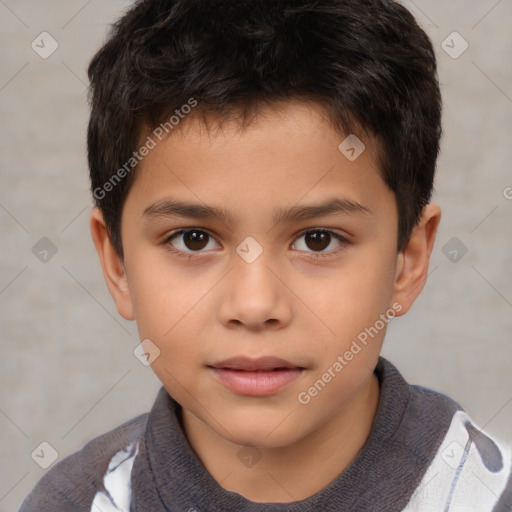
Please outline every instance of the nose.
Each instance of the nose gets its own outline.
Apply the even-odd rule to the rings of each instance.
[[[218,309],[218,315],[219,321],[229,328],[237,327],[256,331],[268,329],[277,330],[282,328],[289,324],[292,316],[292,301],[293,295],[287,286],[285,277],[276,264],[269,261],[271,257],[264,252],[255,261],[247,262],[235,252],[233,256],[232,269],[226,276],[220,289],[220,301]]]

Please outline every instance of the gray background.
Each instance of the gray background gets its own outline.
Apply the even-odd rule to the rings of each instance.
[[[85,148],[87,63],[104,39],[107,27],[131,2],[90,0],[0,0],[1,63],[0,70],[0,176],[0,305],[2,357],[0,364],[0,511],[14,511],[44,472],[30,455],[44,441],[58,452],[59,460],[82,447],[90,439],[149,409],[161,384],[132,354],[139,342],[135,325],[119,317],[106,287],[89,231],[90,198]],[[512,0],[418,0],[405,2],[434,41],[444,97],[444,136],[434,198],[444,213],[431,263],[431,273],[426,288],[409,313],[391,324],[383,351],[410,381],[442,391],[460,402],[479,425],[495,436],[509,440],[512,411],[511,332],[512,324],[512,199],[512,170],[512,30]],[[30,46],[44,30],[50,33],[60,46],[47,60],[40,57]],[[58,248],[42,262],[32,249],[45,236]],[[453,32],[458,31],[470,46],[458,59],[447,54],[441,44],[446,40],[452,54],[464,48]],[[455,236],[459,247],[446,244]],[[44,461],[50,452],[43,447]],[[468,251],[461,259],[463,245]]]

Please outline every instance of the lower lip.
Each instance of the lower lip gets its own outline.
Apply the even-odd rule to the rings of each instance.
[[[234,392],[239,394],[251,396],[268,396],[276,393],[299,377],[303,370],[299,368],[290,368],[273,371],[262,371],[258,372],[248,371],[239,371],[227,369],[211,368],[217,379]]]

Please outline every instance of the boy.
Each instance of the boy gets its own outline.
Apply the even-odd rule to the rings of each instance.
[[[95,207],[91,214],[91,231],[108,287],[121,316],[136,321],[144,354],[163,385],[150,411],[95,439],[48,471],[24,502],[20,511],[345,511],[512,511],[511,450],[480,431],[456,402],[436,392],[407,384],[394,366],[379,355],[389,321],[406,313],[424,286],[441,210],[430,202],[441,131],[441,103],[434,52],[428,38],[405,8],[390,0],[140,0],[117,23],[109,39],[90,64],[91,96],[88,153]]]

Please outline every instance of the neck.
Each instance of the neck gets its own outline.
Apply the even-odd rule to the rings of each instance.
[[[290,502],[305,499],[315,494],[332,482],[355,458],[364,445],[370,433],[378,406],[380,391],[377,377],[373,373],[359,393],[340,411],[332,418],[316,430],[291,445],[278,448],[246,448],[247,457],[254,455],[262,458],[253,466],[240,464],[239,453],[241,446],[230,442],[221,437],[200,420],[186,410],[182,410],[182,422],[184,431],[191,446],[209,473],[224,489],[236,492],[253,502]]]

